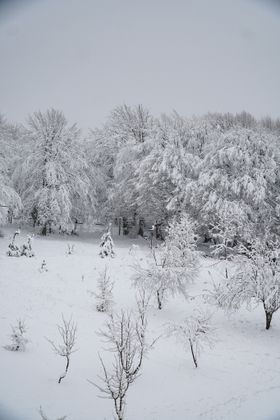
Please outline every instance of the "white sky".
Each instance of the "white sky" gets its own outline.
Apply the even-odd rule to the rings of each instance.
[[[143,103],[156,115],[175,109],[183,115],[201,114],[210,111],[225,111],[237,112],[245,109],[257,116],[270,114],[274,117],[280,116],[280,12],[267,1],[260,2],[247,0],[38,0],[32,1],[22,0],[7,11],[0,0],[0,110],[9,120],[23,122],[29,114],[39,109],[43,111],[49,107],[61,109],[69,120],[85,128],[100,125],[114,106],[124,103],[131,104]]]

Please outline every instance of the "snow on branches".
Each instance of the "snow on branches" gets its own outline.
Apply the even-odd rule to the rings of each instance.
[[[108,273],[108,267],[104,267],[106,268],[99,275],[99,276],[97,284],[97,291],[95,292],[91,292],[90,290],[90,294],[94,296],[96,300],[96,310],[99,312],[109,312],[112,307],[114,303],[113,296],[113,290],[114,284],[113,280],[112,282]]]
[[[115,256],[114,247],[114,243],[111,234],[111,222],[106,232],[102,235],[101,240],[100,246],[101,250],[100,249],[99,255],[103,258],[109,256],[109,257],[113,257]]]
[[[256,238],[249,247],[240,246],[240,254],[233,258],[233,262],[236,266],[235,272],[224,282],[219,284],[214,285],[214,291],[210,293],[210,300],[220,307],[228,311],[235,311],[239,309],[242,304],[246,304],[248,309],[257,304],[262,304],[264,309],[266,320],[266,329],[270,328],[271,322],[273,315],[280,307],[280,248],[278,243],[272,242],[265,238]]]
[[[187,215],[182,215],[179,221],[175,221],[171,222],[167,231],[167,236],[165,242],[157,248],[152,250],[152,258],[149,262],[147,267],[144,267],[139,264],[135,264],[135,274],[133,278],[133,282],[134,286],[144,288],[155,294],[157,299],[158,309],[162,309],[162,305],[168,294],[173,295],[179,293],[187,297],[187,285],[194,280],[197,274],[198,268],[198,261],[195,238],[194,225],[190,220]]]
[[[182,343],[186,350],[189,348],[190,349],[193,361],[196,368],[198,367],[198,359],[205,346],[212,347],[214,341],[213,338],[213,334],[214,330],[211,324],[211,317],[209,314],[198,311],[195,314],[189,317],[185,318],[183,322],[179,324],[170,324],[168,327],[168,331],[169,335],[174,335],[178,341],[178,342]]]
[[[13,326],[12,327],[12,333],[10,337],[11,339],[11,344],[5,346],[4,348],[11,351],[25,351],[26,345],[28,343],[28,339],[25,336],[27,329],[24,321],[20,320],[18,320],[17,325]]]

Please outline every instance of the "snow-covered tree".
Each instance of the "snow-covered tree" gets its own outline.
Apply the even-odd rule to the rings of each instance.
[[[106,232],[102,235],[100,245],[101,249],[99,253],[99,254],[102,258],[107,257],[113,257],[115,256],[114,247],[114,243],[111,234],[111,222]]]
[[[168,333],[175,336],[178,342],[182,343],[186,350],[190,349],[193,361],[196,368],[198,367],[198,359],[205,346],[212,347],[214,340],[214,336],[213,334],[214,330],[211,324],[211,317],[208,313],[204,313],[200,311],[196,311],[192,316],[186,317],[182,323],[172,324],[168,325]]]
[[[277,200],[279,200],[279,155],[276,145],[276,139],[265,132],[236,127],[224,133],[217,133],[207,149],[207,152],[198,167],[198,177],[186,185],[184,196],[184,203],[197,218],[201,229],[209,230],[209,227],[215,225],[224,214],[229,213],[239,214],[244,228],[249,223],[254,223],[257,229],[264,231],[271,228],[271,220],[275,222],[277,215]]]
[[[76,344],[76,338],[77,328],[76,324],[72,321],[71,317],[68,321],[62,315],[62,324],[57,326],[62,342],[61,344],[56,344],[54,341],[48,340],[52,347],[54,352],[58,355],[65,358],[66,362],[65,371],[60,376],[57,383],[61,383],[62,379],[66,377],[69,367],[71,354],[76,351],[74,348]]]
[[[14,213],[18,213],[21,208],[21,200],[19,196],[16,192],[13,186],[11,179],[12,172],[14,167],[14,162],[17,156],[17,152],[14,143],[15,132],[17,132],[16,127],[13,126],[7,123],[0,114],[0,226],[6,223],[8,208]]]
[[[19,234],[20,234],[20,230],[19,229],[15,231],[11,240],[8,246],[8,248],[7,255],[10,256],[20,257],[21,255],[21,251],[19,247],[16,243],[16,239]]]
[[[25,337],[27,329],[24,321],[20,320],[18,320],[17,325],[13,326],[12,327],[12,333],[10,337],[11,339],[11,344],[5,346],[5,349],[13,351],[25,351],[26,347],[26,343],[27,344],[29,340]]]
[[[34,253],[32,246],[33,237],[30,235],[28,235],[27,238],[27,242],[22,245],[21,248],[21,256],[32,257],[34,257],[35,254]]]
[[[182,215],[178,221],[171,222],[167,231],[167,235],[164,243],[152,250],[152,257],[145,267],[137,263],[135,266],[135,274],[133,278],[133,283],[135,287],[140,287],[145,289],[156,295],[158,307],[158,309],[162,309],[162,305],[168,294],[173,295],[180,293],[187,298],[187,287],[196,277],[198,270],[198,261],[195,238],[194,225],[187,215]]]
[[[93,206],[94,199],[87,171],[87,166],[83,150],[83,146],[79,139],[80,132],[75,125],[69,127],[62,112],[52,109],[44,113],[38,112],[29,118],[29,134],[32,140],[30,152],[27,157],[15,172],[13,177],[16,188],[22,198],[27,218],[32,217],[34,224],[40,225],[42,234],[46,234],[48,230],[61,228],[67,230],[72,224],[71,218],[82,212],[87,213]]]
[[[41,266],[39,270],[41,273],[49,271],[48,270],[47,265],[45,260],[43,260],[41,264]]]
[[[111,369],[107,368],[101,356],[99,356],[103,372],[103,376],[100,377],[102,384],[100,385],[90,382],[95,385],[104,397],[113,400],[115,415],[118,420],[124,419],[128,388],[133,384],[140,374],[141,369],[144,357],[152,346],[147,343],[146,336],[147,323],[146,314],[146,300],[142,299],[138,301],[138,313],[129,313],[122,311],[118,314],[110,314],[104,328],[101,330],[99,334],[108,345],[108,350],[113,352],[114,358]]]
[[[100,273],[97,284],[97,288],[98,288],[97,292],[93,292],[91,293],[95,296],[96,302],[96,308],[98,312],[107,312],[111,309],[114,302],[113,299],[113,292],[114,283],[110,278],[107,267],[105,267],[104,271]]]
[[[256,305],[262,304],[265,313],[266,321],[266,329],[270,328],[271,322],[273,315],[280,307],[280,249],[279,244],[276,244],[265,238],[256,238],[247,248],[241,247],[242,254],[234,257],[233,262],[236,266],[235,272],[225,281],[219,284],[214,285],[214,290],[210,295],[210,301],[212,301],[218,306],[228,311],[236,311],[245,303],[249,310]]]

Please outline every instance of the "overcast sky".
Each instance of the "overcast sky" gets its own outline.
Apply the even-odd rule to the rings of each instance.
[[[5,2],[0,0],[0,112],[13,121],[24,122],[29,113],[51,107],[62,109],[70,122],[77,122],[82,128],[93,127],[101,124],[114,106],[124,103],[133,104],[141,103],[148,107],[155,115],[175,109],[183,115],[203,114],[209,111],[237,112],[245,109],[257,116],[270,114],[274,117],[280,116],[280,10],[272,6],[278,2],[246,0],[27,0]]]

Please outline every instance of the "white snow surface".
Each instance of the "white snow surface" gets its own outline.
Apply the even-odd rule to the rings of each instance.
[[[107,315],[96,311],[94,298],[87,291],[96,289],[98,275],[107,263],[111,278],[115,283],[114,290],[115,310],[122,308],[136,308],[135,291],[131,285],[134,257],[146,259],[149,254],[148,243],[141,239],[132,239],[114,236],[116,258],[99,258],[100,233],[75,237],[63,237],[52,235],[48,237],[35,237],[33,245],[35,258],[16,258],[5,256],[12,230],[5,228],[5,237],[0,240],[0,420],[40,420],[39,406],[51,420],[67,414],[67,420],[97,420],[113,418],[113,405],[111,400],[99,398],[99,391],[87,381],[99,382],[98,375],[102,374],[98,355],[99,351],[108,363],[112,355],[104,351],[105,345],[96,333],[101,327]],[[199,277],[190,288],[190,295],[196,298],[187,301],[182,297],[170,298],[161,311],[152,306],[149,311],[149,336],[153,338],[161,336],[144,361],[141,375],[128,391],[125,418],[129,420],[194,420],[198,419],[205,420],[280,420],[280,312],[274,315],[271,329],[266,332],[264,314],[261,306],[249,313],[245,308],[230,317],[204,302],[202,295],[204,290],[211,287],[212,281],[219,279],[222,267],[216,260],[201,256]],[[197,307],[210,310],[213,314],[213,322],[216,328],[216,343],[214,348],[205,350],[200,357],[198,370],[194,368],[191,357],[175,339],[164,335],[166,323],[181,321]],[[61,320],[61,313],[66,317],[72,316],[78,327],[77,336],[77,351],[72,356],[68,374],[61,384],[56,383],[64,368],[64,360],[53,352],[47,339],[59,341],[57,326]],[[29,342],[25,352],[8,352],[4,347],[9,341],[11,326],[16,324],[18,318],[25,320]],[[67,243],[75,243],[75,252],[72,256],[67,254]],[[39,271],[44,258],[49,271],[43,273]],[[21,231],[22,243],[29,232]],[[132,244],[138,244],[131,253]]]

